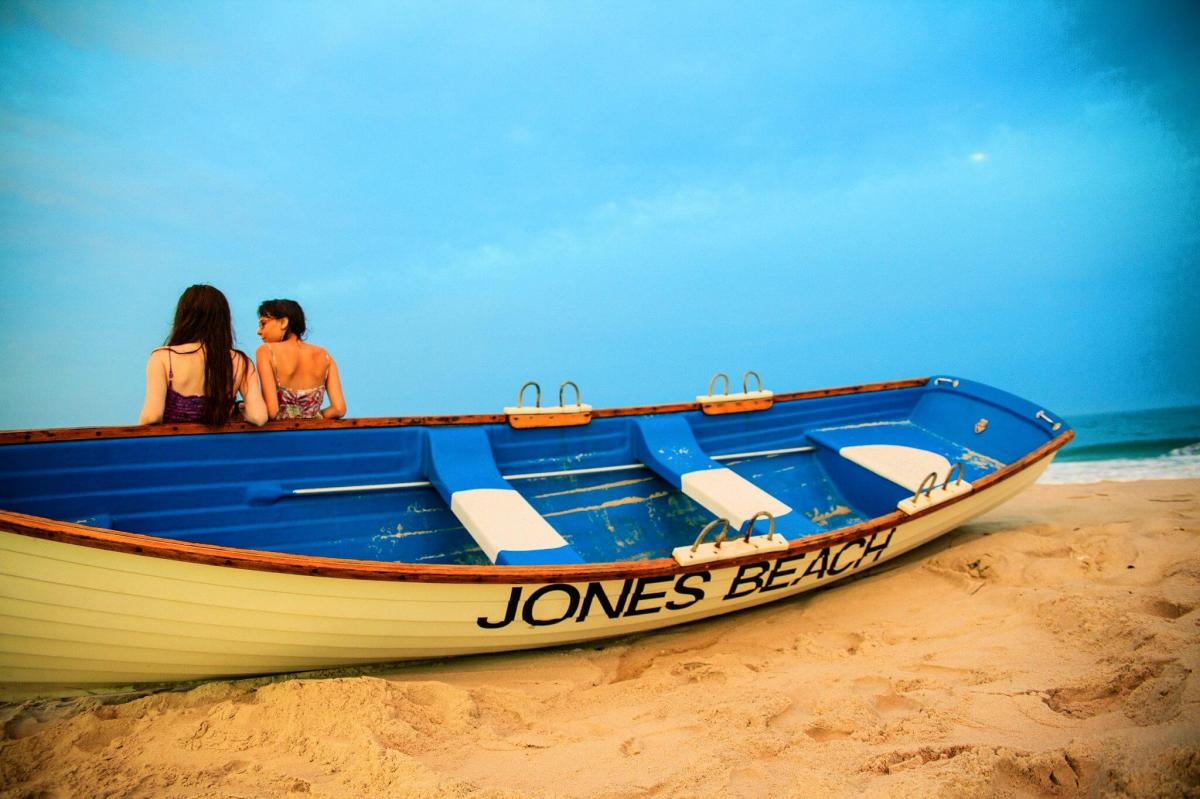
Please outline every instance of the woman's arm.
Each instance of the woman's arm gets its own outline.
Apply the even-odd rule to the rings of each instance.
[[[151,353],[146,366],[146,389],[143,407],[140,414],[138,423],[143,425],[159,423],[163,419],[167,385],[167,375],[164,362],[165,358],[159,350]]]
[[[335,419],[344,417],[346,413],[346,404],[336,363],[330,356],[329,373],[326,380],[326,388],[330,403],[321,413],[322,417],[329,419]]]
[[[256,359],[258,375],[261,381],[261,398],[265,403],[265,408],[268,418],[274,419],[278,413],[278,395],[274,372],[271,366],[269,346],[263,343],[256,351]]]
[[[265,424],[269,417],[267,409],[254,366],[247,360],[244,365],[240,391],[244,401],[243,415],[247,422],[259,426]]]

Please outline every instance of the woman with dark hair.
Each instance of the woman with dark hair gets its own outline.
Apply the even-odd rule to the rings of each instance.
[[[230,310],[225,296],[215,287],[200,284],[189,287],[180,297],[166,346],[155,349],[148,360],[146,394],[139,424],[201,422],[214,427],[225,425],[235,418],[235,400],[239,391],[244,399],[244,419],[256,425],[263,425],[268,417],[255,370],[247,355],[234,348]]]
[[[256,360],[262,379],[263,395],[270,418],[277,419],[302,418],[342,418],[347,411],[336,363],[322,347],[304,341],[306,326],[304,313],[299,303],[286,299],[265,300],[258,308],[259,321],[258,334],[264,343],[256,351]],[[321,409],[327,393],[330,405]]]

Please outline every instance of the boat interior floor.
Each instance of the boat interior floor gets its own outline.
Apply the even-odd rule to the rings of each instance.
[[[596,419],[584,428],[513,431],[504,425],[388,428],[271,435],[239,434],[164,438],[153,452],[145,440],[112,441],[102,452],[83,440],[34,449],[19,471],[6,465],[0,472],[0,500],[7,509],[95,526],[197,542],[278,552],[380,561],[479,565],[606,562],[668,557],[713,519],[728,518],[733,536],[757,513],[770,512],[777,533],[790,540],[852,525],[896,510],[932,472],[945,484],[953,464],[962,464],[960,477],[967,485],[1005,464],[912,421],[913,399],[878,396],[831,426],[805,406],[709,418],[697,412]],[[766,533],[771,520],[759,515],[754,532]]]

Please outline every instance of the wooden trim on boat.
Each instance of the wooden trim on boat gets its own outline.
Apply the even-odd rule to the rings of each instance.
[[[177,541],[158,537],[112,531],[0,510],[0,530],[71,544],[206,565],[335,578],[442,583],[465,583],[514,584],[594,581],[657,576],[703,571],[792,556],[867,537],[883,530],[898,527],[966,499],[1017,474],[1065,446],[1075,437],[1070,429],[1015,462],[974,482],[972,490],[909,516],[898,511],[842,529],[797,539],[785,550],[765,555],[759,554],[682,568],[670,557],[644,561],[555,566],[478,566],[394,563],[274,553]]]
[[[273,420],[260,428],[240,421],[217,429],[195,423],[40,429],[0,431],[0,446],[20,444],[183,435],[246,433],[266,433],[301,430],[347,429],[428,426],[496,424],[505,423],[508,417],[502,413],[490,414],[353,418],[349,419]],[[928,383],[928,377],[777,394],[773,397],[776,403],[862,393],[921,387]],[[700,403],[694,402],[659,404],[593,410],[592,418],[615,417],[700,410]]]

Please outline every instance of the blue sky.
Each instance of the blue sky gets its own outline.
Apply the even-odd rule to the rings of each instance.
[[[213,282],[231,298],[241,347],[253,351],[256,303],[283,295],[306,307],[312,340],[329,348],[340,364],[352,416],[499,411],[527,378],[551,387],[571,377],[594,406],[686,400],[703,391],[712,372],[757,369],[777,392],[949,372],[985,381],[1067,413],[1200,403],[1200,15],[1190,3],[1047,3],[38,3],[6,2],[0,6],[0,351],[8,380],[0,401],[0,428],[131,423],[140,408],[146,354],[165,337],[177,295],[192,282]]]

